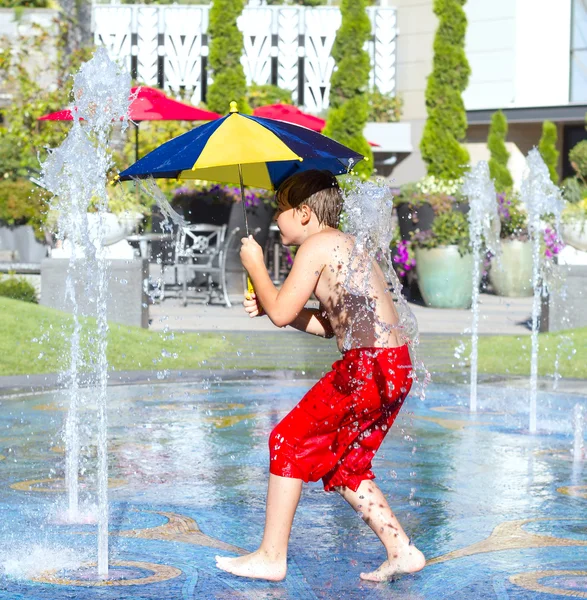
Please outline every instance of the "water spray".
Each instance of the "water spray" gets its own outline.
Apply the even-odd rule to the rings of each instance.
[[[534,147],[529,153],[527,159],[528,168],[522,185],[521,194],[522,200],[528,211],[529,234],[532,241],[533,259],[532,283],[534,292],[532,310],[532,336],[529,414],[529,433],[536,433],[537,427],[536,405],[537,401],[538,353],[539,349],[538,337],[539,321],[541,313],[541,298],[545,293],[543,263],[541,256],[541,242],[544,225],[543,220],[547,215],[554,217],[556,235],[560,240],[560,219],[564,205],[560,189],[551,181],[548,169],[538,150]]]
[[[499,258],[500,245],[499,240],[500,227],[495,188],[490,175],[488,163],[482,160],[465,175],[462,190],[463,194],[468,197],[470,208],[468,214],[469,227],[473,258],[472,297],[471,357],[470,388],[470,412],[477,412],[478,348],[479,307],[480,259],[483,245],[490,251]]]

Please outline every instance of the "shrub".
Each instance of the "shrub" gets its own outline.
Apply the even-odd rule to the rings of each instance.
[[[292,95],[291,91],[283,89],[277,86],[269,84],[263,85],[252,84],[247,91],[247,102],[252,109],[262,106],[274,104],[293,104]]]
[[[48,0],[0,0],[0,8],[46,8],[50,5]]]
[[[469,161],[469,153],[460,143],[465,137],[467,129],[467,120],[462,95],[468,84],[470,69],[464,49],[467,21],[463,6],[466,0],[434,0],[434,12],[439,20],[434,42],[433,70],[428,78],[426,92],[427,119],[420,146],[423,159],[428,165],[428,174],[445,179],[456,179],[463,175]]]
[[[37,122],[38,117],[64,108],[69,105],[71,88],[70,77],[90,55],[92,49],[84,49],[65,56],[62,37],[56,38],[54,28],[46,29],[34,24],[27,28],[27,35],[18,35],[16,39],[0,38],[0,48],[5,49],[0,54],[0,78],[4,88],[11,91],[11,101],[2,111],[3,121],[0,125],[0,177],[15,179],[39,170],[39,161],[44,159],[48,148],[54,148],[60,145],[71,127],[71,122]],[[46,72],[54,73],[54,85],[48,86],[44,83]],[[39,60],[40,55],[47,60]]]
[[[39,236],[46,217],[46,205],[44,200],[44,196],[40,189],[33,186],[28,180],[22,179],[16,180],[6,180],[0,181],[0,223],[10,226],[30,224],[35,228],[37,236]]]
[[[573,147],[569,154],[570,163],[577,174],[583,181],[587,181],[587,140],[583,140]]]
[[[402,114],[403,100],[399,96],[382,93],[376,89],[369,95],[370,104],[369,121],[382,123],[387,122],[399,122]]]
[[[500,220],[500,238],[504,239],[524,241],[528,241],[528,216],[524,209],[518,196],[514,194],[497,193],[498,209],[498,213]]]
[[[214,0],[209,13],[209,34],[211,38],[209,49],[209,66],[212,73],[213,81],[208,90],[206,101],[209,110],[223,114],[228,113],[230,101],[236,101],[240,112],[247,114],[251,112],[246,100],[246,92],[247,88],[244,70],[240,60],[243,53],[243,36],[237,27],[237,19],[242,12],[244,5],[244,0]]]
[[[488,147],[491,156],[489,162],[489,166],[490,174],[495,184],[496,191],[500,192],[504,192],[510,189],[513,185],[513,180],[508,168],[508,160],[510,156],[505,144],[508,130],[507,119],[503,112],[500,110],[495,112],[492,116],[488,137]]]
[[[556,147],[558,135],[556,125],[550,121],[543,121],[542,135],[539,142],[538,148],[541,155],[548,168],[552,182],[558,185],[559,177],[557,169],[558,165],[559,152]]]
[[[429,249],[437,248],[442,246],[457,245],[461,256],[470,252],[469,224],[466,215],[457,211],[452,211],[439,214],[434,220],[430,230],[416,233],[412,239],[414,245],[422,248]]]
[[[571,177],[573,178],[568,178],[563,181],[563,186],[562,191],[564,199],[571,204],[577,204],[587,197],[587,186],[585,182],[578,177]]]
[[[0,296],[31,303],[38,303],[36,291],[33,285],[24,278],[11,276],[9,277],[4,277],[0,279]]]
[[[270,0],[265,0],[268,5],[294,4],[305,6],[320,6],[326,4],[327,0]]]
[[[351,148],[365,157],[353,170],[360,176],[367,177],[373,172],[373,153],[363,133],[369,114],[368,86],[370,70],[370,58],[364,47],[371,33],[371,24],[365,8],[365,0],[342,0],[341,6],[342,22],[337,32],[332,51],[336,66],[331,77],[330,104],[324,134]]]

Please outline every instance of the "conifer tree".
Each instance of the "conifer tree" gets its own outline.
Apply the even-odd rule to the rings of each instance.
[[[550,175],[552,182],[558,185],[559,181],[559,177],[557,169],[558,165],[559,153],[557,149],[557,140],[558,138],[556,125],[550,121],[543,121],[542,134],[539,142],[538,149],[549,170]]]
[[[363,48],[371,33],[371,24],[366,11],[365,0],[342,0],[341,7],[342,22],[336,36],[332,51],[336,66],[331,77],[330,104],[326,126],[323,133],[363,155],[366,159],[360,162],[354,170],[358,174],[367,178],[373,171],[373,154],[363,132],[368,119],[369,109],[368,88],[370,68],[370,59],[368,53]]]
[[[467,129],[467,119],[462,95],[468,84],[470,69],[464,48],[467,21],[463,6],[467,0],[434,0],[434,12],[439,20],[434,42],[433,70],[428,78],[425,97],[428,115],[420,145],[422,157],[428,165],[428,174],[444,179],[455,179],[460,177],[466,169],[469,161],[469,153],[460,143],[465,137]]]
[[[244,113],[252,112],[246,101],[246,79],[243,67],[240,61],[243,50],[243,36],[237,27],[237,19],[241,14],[245,4],[244,0],[214,0],[209,12],[209,33],[210,37],[208,65],[212,73],[213,82],[208,89],[206,101],[208,109],[223,114],[228,112],[230,102],[234,100],[238,103],[239,112]]]
[[[510,189],[513,185],[513,180],[508,168],[509,153],[505,144],[508,130],[507,119],[503,112],[500,110],[493,113],[490,126],[487,145],[490,152],[489,168],[491,177],[494,180],[496,191],[500,192],[504,192]]]

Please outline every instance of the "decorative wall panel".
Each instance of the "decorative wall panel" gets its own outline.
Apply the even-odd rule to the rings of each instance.
[[[176,93],[187,91],[195,104],[203,99],[203,81],[211,79],[211,74],[205,71],[206,42],[209,6],[189,5],[145,5],[95,4],[93,8],[94,39],[97,44],[106,46],[112,58],[121,60],[130,70],[134,62],[138,81],[152,86],[162,81],[164,87]],[[238,21],[244,40],[243,65],[248,83],[264,84],[273,82],[291,91],[294,101],[315,114],[328,108],[331,75],[334,67],[331,49],[342,18],[337,7],[258,6],[246,8]],[[372,37],[366,46],[372,61],[370,85],[385,93],[395,92],[397,24],[395,8],[370,7],[368,11],[372,25]]]

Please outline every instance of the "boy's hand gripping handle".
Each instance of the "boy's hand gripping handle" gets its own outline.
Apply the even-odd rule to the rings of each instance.
[[[249,276],[247,274],[247,299],[252,298],[252,296],[255,292],[253,284]],[[257,304],[259,312],[259,316],[263,315],[264,313],[263,307],[262,307],[257,298]]]

